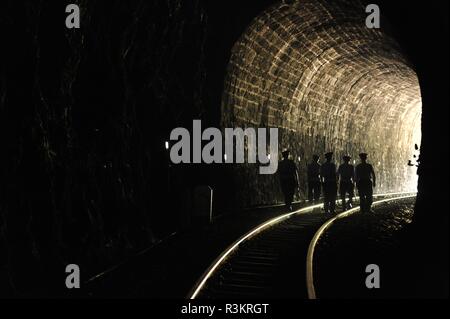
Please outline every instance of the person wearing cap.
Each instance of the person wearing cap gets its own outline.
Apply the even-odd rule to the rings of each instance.
[[[373,199],[373,189],[376,185],[376,178],[374,170],[372,165],[367,162],[367,154],[362,152],[359,156],[362,162],[356,166],[355,171],[355,178],[356,184],[360,198],[360,206],[362,212],[370,212]]]
[[[290,152],[286,149],[282,151],[283,160],[280,161],[278,167],[278,173],[283,194],[284,194],[285,203],[289,210],[292,211],[292,204],[295,191],[299,187],[298,178],[298,173],[296,165],[293,160],[289,159]]]
[[[343,209],[344,210],[351,208],[353,203],[354,189],[354,166],[349,163],[351,158],[351,157],[347,155],[342,157],[344,162],[338,167],[339,187],[339,191],[342,203]],[[349,197],[348,204],[347,206],[346,202],[346,197],[347,193]]]
[[[316,203],[320,200],[321,191],[320,172],[321,166],[318,162],[320,157],[317,155],[313,155],[313,160],[307,167],[308,190],[308,199],[310,203],[314,200],[315,204]]]
[[[320,172],[322,182],[324,198],[324,209],[325,213],[335,214],[335,203],[337,195],[337,186],[336,165],[332,161],[333,152],[329,152],[325,154],[326,162],[322,164]]]

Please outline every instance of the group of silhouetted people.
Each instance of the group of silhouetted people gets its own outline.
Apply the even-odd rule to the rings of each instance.
[[[360,203],[361,211],[366,212],[370,212],[372,203],[373,193],[373,189],[376,185],[376,179],[374,170],[371,164],[367,163],[367,154],[363,153],[359,154],[361,162],[355,167],[350,163],[351,157],[347,155],[343,157],[343,163],[336,169],[336,164],[332,162],[333,152],[329,152],[325,154],[325,162],[321,164],[319,162],[320,156],[314,155],[311,163],[307,165],[308,197],[308,201],[318,203],[322,193],[324,202],[324,212],[334,214],[338,190],[341,198],[343,210],[351,208],[353,204],[354,190],[356,184],[360,198]],[[295,192],[299,185],[298,172],[296,165],[293,160],[289,159],[289,150],[282,151],[283,159],[279,164],[278,171],[281,186],[285,199],[285,205],[292,211],[292,204]]]

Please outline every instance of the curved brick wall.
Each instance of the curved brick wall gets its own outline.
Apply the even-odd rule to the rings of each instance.
[[[407,166],[408,159],[412,159],[415,144],[420,142],[421,97],[417,76],[394,40],[380,31],[365,27],[366,10],[357,2],[351,1],[304,1],[276,4],[255,18],[252,23],[234,46],[225,81],[222,105],[222,127],[279,127],[279,148],[289,147],[300,168],[301,189],[300,196],[305,197],[306,185],[305,166],[313,153],[335,152],[337,163],[346,152],[356,159],[361,151],[369,152],[369,159],[374,165],[379,179],[377,192],[400,191],[413,187],[416,175],[414,168]],[[242,164],[235,167],[234,181],[240,206],[246,206],[281,201],[281,196],[277,177],[258,175],[257,165]]]

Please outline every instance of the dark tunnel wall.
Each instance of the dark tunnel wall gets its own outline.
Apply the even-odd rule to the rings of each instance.
[[[205,14],[198,1],[170,0],[148,1],[75,1],[81,8],[81,29],[68,29],[64,26],[66,1],[1,1],[0,6],[0,22],[3,45],[0,54],[0,143],[3,149],[0,159],[0,273],[9,273],[11,286],[0,284],[0,295],[10,288],[17,294],[28,293],[30,289],[51,289],[51,282],[35,283],[40,278],[54,278],[69,263],[76,263],[83,269],[85,278],[142,249],[177,229],[183,208],[179,197],[188,179],[180,172],[170,179],[171,186],[179,192],[169,194],[168,177],[170,173],[164,143],[172,127],[188,125],[203,109]],[[171,212],[155,209],[159,202],[168,202],[172,199]]]
[[[356,1],[309,1],[304,0],[276,4],[259,15],[251,24],[234,46],[225,81],[222,103],[222,127],[278,127],[280,131],[279,148],[289,148],[300,169],[301,194],[303,198],[306,190],[305,173],[306,163],[314,153],[322,154],[334,150],[337,163],[343,155],[350,154],[355,160],[361,151],[369,152],[369,161],[373,163],[378,176],[377,192],[389,192],[415,189],[417,180],[415,169],[406,165],[413,155],[415,143],[420,144],[421,95],[417,77],[411,65],[403,55],[397,43],[389,36],[377,30],[367,28],[365,24],[366,13],[363,6]],[[235,167],[235,183],[240,203],[245,206],[274,202],[281,199],[276,176],[259,175],[256,166],[244,165]]]

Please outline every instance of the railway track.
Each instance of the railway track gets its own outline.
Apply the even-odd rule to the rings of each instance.
[[[289,213],[274,218],[258,226],[240,238],[227,248],[211,265],[203,274],[188,295],[189,299],[229,299],[233,298],[252,299],[266,298],[271,299],[284,298],[315,299],[313,268],[314,248],[319,239],[330,226],[338,219],[346,217],[360,210],[356,207],[336,215],[323,214],[321,203]],[[392,193],[373,196],[377,199],[373,205],[391,200],[415,196],[415,193]]]

